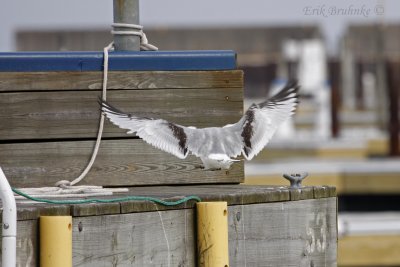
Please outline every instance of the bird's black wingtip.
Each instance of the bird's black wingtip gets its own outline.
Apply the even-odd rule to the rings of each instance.
[[[298,84],[298,79],[293,78],[289,80],[288,81],[284,87],[281,91],[291,90],[289,89],[293,88],[293,90],[297,93],[300,87],[299,82]]]
[[[111,113],[117,115],[129,115],[124,112],[113,106],[108,102],[101,97],[98,97],[98,104],[99,102],[101,112],[106,113],[104,114]]]
[[[298,102],[300,85],[298,84],[298,80],[296,79],[290,79],[281,90],[269,99],[270,102],[277,102],[290,98],[296,98]],[[294,96],[293,94],[294,92]]]
[[[289,82],[287,82],[285,87],[294,87],[298,86],[298,79],[294,78],[292,78],[287,81]]]

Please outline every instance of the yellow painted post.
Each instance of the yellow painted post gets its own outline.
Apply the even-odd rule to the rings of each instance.
[[[199,202],[197,205],[197,241],[198,263],[200,267],[229,267],[228,233],[228,217],[227,202]]]
[[[40,267],[72,267],[72,216],[40,216]]]

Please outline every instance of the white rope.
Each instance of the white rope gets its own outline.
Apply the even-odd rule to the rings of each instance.
[[[89,163],[79,176],[70,182],[65,180],[58,181],[55,185],[56,187],[60,187],[64,189],[71,189],[71,187],[83,180],[92,167],[97,156],[101,141],[104,125],[105,116],[101,111],[99,125],[96,142]],[[102,100],[105,101],[106,97],[108,77],[108,51],[112,49],[114,43],[111,43],[103,49],[104,59],[103,77],[102,92]]]
[[[114,29],[110,32],[114,35],[133,35],[140,36],[141,38],[140,49],[146,51],[155,51],[159,49],[157,47],[153,45],[148,43],[148,40],[145,33],[143,31],[143,26],[135,24],[119,23],[113,23],[112,26]],[[124,28],[129,30],[115,30],[115,28]]]
[[[86,167],[79,176],[72,181],[65,180],[61,180],[56,183],[54,187],[32,188],[21,188],[19,190],[29,195],[51,198],[61,198],[74,197],[78,194],[83,197],[111,195],[118,192],[127,192],[128,188],[104,188],[101,186],[91,186],[89,185],[75,186],[84,179],[92,167],[94,163],[98,153],[102,137],[104,125],[105,116],[101,111],[98,131],[95,145],[89,162]],[[118,35],[136,35],[141,37],[141,44],[140,46],[141,50],[158,50],[158,48],[148,43],[146,36],[143,31],[143,26],[134,24],[115,23],[111,26],[121,28],[127,28],[131,30],[127,31],[117,31],[113,30],[111,34]],[[106,99],[108,76],[109,56],[109,52],[115,48],[113,42],[106,46],[103,50],[104,59],[102,93],[102,100],[105,101]],[[19,199],[25,199],[20,196],[15,196]]]

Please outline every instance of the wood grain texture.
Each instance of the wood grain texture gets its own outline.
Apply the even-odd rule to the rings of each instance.
[[[336,266],[337,244],[336,221],[336,197],[314,200],[306,200],[254,205],[233,206],[229,208],[230,226],[229,230],[230,260],[231,266],[274,266],[278,267],[317,266]]]
[[[169,201],[181,199],[182,197],[194,195],[199,197],[204,201],[225,201],[230,205],[244,205],[266,203],[294,201],[290,195],[290,191],[287,187],[275,186],[255,186],[239,184],[237,185],[198,185],[164,186],[150,186],[130,187],[129,192],[116,194],[112,196],[103,196],[97,198],[106,199],[130,196],[150,196]],[[81,204],[67,205],[51,205],[22,200],[18,200],[18,220],[31,220],[39,218],[40,215],[70,215],[74,217],[104,215],[126,213],[157,211],[176,209],[192,209],[195,205],[196,201],[192,200],[177,206],[170,206],[154,205],[154,203],[147,201],[128,201],[112,203]],[[310,199],[329,198],[336,197],[335,190],[333,187],[324,186],[310,187],[314,191],[314,195],[308,194],[302,195]]]
[[[226,201],[230,205],[235,205],[259,203],[265,203],[283,201],[290,201],[289,190],[286,188],[276,187],[237,185],[196,185],[194,186],[185,186],[141,187],[134,187],[129,189],[129,195],[147,196],[154,196],[160,198],[175,198],[182,196],[194,195],[200,197],[202,201]],[[140,203],[136,202],[125,202],[121,204],[121,213],[141,212],[142,210],[150,211],[154,210],[155,206],[148,202],[144,202]],[[173,208],[194,208],[194,200],[176,207],[170,207]],[[167,207],[158,207],[164,209]]]
[[[227,71],[110,71],[108,74],[108,89],[135,89],[194,88],[243,87],[243,71],[239,70],[229,70]],[[80,89],[91,90],[102,89],[102,84],[103,76],[102,72],[97,71],[77,72],[64,72],[0,72],[0,92],[5,91],[21,91],[44,90],[48,91],[59,90],[73,90]]]
[[[314,197],[315,199],[322,198],[332,197],[336,197],[337,194],[336,189],[335,187],[331,186],[315,186],[313,187]]]
[[[62,91],[58,92],[29,92],[7,93],[1,94],[0,101],[0,140],[39,139],[68,138],[95,138],[99,124],[100,108],[98,100],[102,93],[94,91]],[[108,101],[123,111],[149,117],[162,118],[182,125],[199,127],[221,126],[238,121],[242,115],[242,90],[238,88],[204,88],[187,89],[137,90],[111,90],[108,94]],[[104,130],[104,137],[127,137],[126,131],[118,128],[107,121]]]
[[[292,200],[297,200],[312,199],[314,196],[314,192],[313,187],[303,187],[301,188],[289,188],[291,201]]]
[[[321,198],[308,200],[229,206],[228,210],[229,230],[229,244],[230,266],[331,266],[336,266],[337,241],[336,222],[336,198]],[[110,215],[79,217],[73,218],[73,266],[195,266],[195,226],[193,209],[174,210]],[[18,221],[18,262],[23,266],[36,266],[37,262],[37,220],[32,220]]]
[[[29,202],[19,202],[17,199],[17,220],[20,221],[29,220],[33,220],[37,219],[41,216],[67,216],[71,215],[71,205],[51,205],[42,203],[34,202],[35,203]]]
[[[73,218],[73,266],[89,266],[100,267],[119,266],[117,267],[130,266],[195,266],[194,216],[192,210],[174,210],[170,211],[164,211],[105,216]],[[77,227],[80,222],[82,231]]]
[[[96,161],[82,184],[111,186],[179,184],[234,183],[243,182],[243,161],[233,164],[229,171],[222,170],[218,171],[206,171],[200,168],[202,164],[199,158],[191,156],[183,160],[153,147],[138,139],[127,139],[123,140],[103,140]],[[94,141],[69,141],[67,142],[21,143],[9,144],[0,144],[0,160],[2,167],[12,186],[19,187],[53,186],[55,182],[65,179],[71,180],[78,176],[85,167],[91,155],[94,145]]]
[[[25,221],[19,221],[17,224],[16,250],[17,253],[16,264],[17,267],[23,266],[30,267],[39,266],[39,257],[38,253],[39,249],[38,226],[38,220],[27,220]],[[0,243],[0,249],[2,246],[1,241]],[[1,250],[0,251],[0,258],[1,256]],[[0,264],[1,267],[1,261]]]
[[[71,216],[77,217],[90,216],[108,215],[113,214],[117,214],[121,213],[121,203],[117,202],[115,203],[94,203],[80,204],[72,205],[71,208]],[[113,196],[109,198],[114,198],[117,196],[113,195],[115,196]]]
[[[143,89],[198,88],[243,88],[243,71],[239,70],[230,70],[228,71],[110,71],[108,75],[108,89]],[[0,92],[25,91],[39,90],[42,91],[67,90],[75,90],[79,89],[90,90],[98,90],[102,88],[102,72],[0,72]]]
[[[51,185],[61,179],[73,180],[83,170],[92,152],[93,142],[87,141],[96,139],[100,113],[98,99],[101,94],[102,72],[1,72],[0,78],[0,161],[13,185],[22,187]],[[110,103],[127,112],[148,117],[162,118],[178,124],[199,127],[221,126],[238,121],[243,113],[243,72],[238,70],[230,71],[187,71],[109,72],[108,99]],[[243,181],[243,163],[238,164],[228,172],[204,172],[199,169],[200,161],[192,157],[182,161],[162,151],[158,151],[139,140],[127,140],[136,137],[106,121],[103,137],[115,139],[111,141],[105,141],[95,165],[85,180],[89,184],[118,186],[126,185],[175,184],[211,183],[237,183]]]

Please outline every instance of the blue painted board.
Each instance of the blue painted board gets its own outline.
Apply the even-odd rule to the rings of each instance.
[[[196,70],[229,70],[236,69],[236,52],[226,50],[218,51],[205,51],[154,51],[124,52],[118,51],[109,53],[109,70],[114,71],[173,71]],[[0,53],[0,71],[5,72],[24,72],[47,71],[101,71],[103,68],[103,52],[13,52],[11,53]]]

